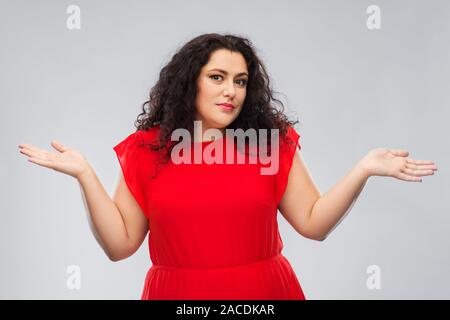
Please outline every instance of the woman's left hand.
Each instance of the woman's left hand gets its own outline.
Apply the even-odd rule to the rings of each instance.
[[[364,158],[360,160],[360,163],[366,171],[369,177],[372,176],[390,176],[402,180],[416,182],[422,182],[421,176],[433,175],[437,168],[434,162],[430,160],[418,160],[407,158],[410,152],[404,150],[381,148],[377,148],[371,150]]]

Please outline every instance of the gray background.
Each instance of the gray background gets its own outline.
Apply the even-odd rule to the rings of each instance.
[[[82,151],[92,165],[108,193],[112,196],[120,168],[112,147],[134,131],[133,123],[160,70],[183,43],[204,32],[230,32],[249,37],[266,65],[279,97],[286,103],[288,115],[301,121],[296,128],[301,135],[302,155],[322,195],[333,186],[373,147],[405,148],[414,159],[433,159],[440,169],[421,184],[384,177],[371,177],[350,213],[323,243],[301,237],[279,214],[280,232],[285,244],[284,253],[291,263],[299,279],[307,299],[450,299],[450,211],[444,195],[449,196],[448,142],[450,51],[450,1],[198,1],[0,1],[0,64],[1,148],[0,299],[39,299],[139,299],[150,263],[146,239],[139,251],[128,259],[114,263],[109,261],[91,234],[77,181],[71,177],[26,161],[27,157],[19,153],[17,144],[28,143],[54,151],[50,144],[52,138]],[[66,8],[73,3],[81,7],[81,30],[66,29]],[[381,30],[368,30],[366,8],[373,4],[381,7]],[[81,270],[81,290],[68,290],[66,267],[77,264]],[[381,267],[381,290],[369,290],[366,284],[370,264]]]

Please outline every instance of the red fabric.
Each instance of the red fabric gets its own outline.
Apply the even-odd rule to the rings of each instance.
[[[245,164],[194,164],[174,164],[171,160],[160,168],[154,180],[159,153],[141,145],[143,141],[158,143],[159,127],[155,126],[147,131],[135,131],[113,148],[117,154],[127,185],[149,222],[149,248],[152,265],[147,273],[141,299],[262,299],[305,299],[301,286],[289,262],[282,254],[283,243],[279,233],[277,219],[277,208],[285,190],[288,176],[296,148],[302,149],[298,141],[300,136],[293,128],[289,128],[286,141],[280,137],[279,160],[279,171],[273,175],[261,175],[260,168],[271,164],[250,164],[247,157]],[[214,142],[192,142],[191,146],[204,150],[214,143],[227,142],[227,137]]]

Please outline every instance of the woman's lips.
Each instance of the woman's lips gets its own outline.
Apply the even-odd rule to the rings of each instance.
[[[226,104],[218,104],[218,106],[225,110],[233,110],[234,108],[235,107],[231,104],[224,103]]]

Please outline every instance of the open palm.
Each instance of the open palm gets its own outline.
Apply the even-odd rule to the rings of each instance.
[[[370,176],[390,176],[401,180],[417,182],[422,181],[421,176],[433,175],[437,168],[434,162],[430,160],[418,160],[407,158],[410,152],[404,150],[381,148],[372,149],[361,161],[368,172]]]
[[[30,144],[19,144],[19,148],[21,153],[29,156],[28,161],[35,163],[44,167],[50,168],[56,171],[64,173],[76,178],[89,167],[85,157],[77,150],[67,147],[56,141],[52,141],[51,144],[58,152],[51,152],[36,147]]]

